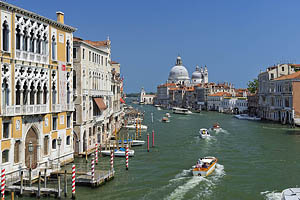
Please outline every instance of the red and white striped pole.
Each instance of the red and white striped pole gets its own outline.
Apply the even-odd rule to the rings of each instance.
[[[154,144],[154,130],[152,130],[152,147],[156,146]]]
[[[95,147],[96,145],[95,154],[95,160],[97,166],[98,163],[98,145],[96,142]]]
[[[126,146],[126,170],[128,170],[128,143]]]
[[[75,182],[76,184],[75,179],[75,174],[76,172],[75,165],[72,165],[72,199],[75,199]]]
[[[110,161],[111,166],[111,170],[113,170],[114,166],[113,168],[114,160],[113,162],[114,157],[114,153],[112,149],[111,154],[111,163]]]
[[[94,183],[95,173],[95,168],[94,170],[95,165],[94,160],[94,154],[91,162],[91,171],[92,179],[92,183]]]
[[[147,150],[149,153],[149,132],[147,135]]]
[[[5,182],[6,184],[5,177],[5,169],[2,169],[1,174],[1,192],[2,200],[6,199],[5,198]]]

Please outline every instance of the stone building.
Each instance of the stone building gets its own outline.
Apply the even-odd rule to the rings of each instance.
[[[113,130],[112,126],[113,102],[113,96],[112,87],[114,91],[119,90],[112,83],[113,75],[112,77],[111,56],[111,43],[109,39],[102,41],[92,41],[74,37],[73,49],[74,67],[74,72],[73,76],[74,82],[73,86],[74,88],[74,101],[75,105],[74,120],[74,138],[76,142],[75,149],[75,153],[82,153],[86,151],[89,151],[94,148],[96,143],[102,143],[110,137]],[[117,110],[118,105],[116,105]]]
[[[157,95],[148,94],[147,95],[144,89],[145,88],[142,88],[139,96],[140,98],[140,102],[138,103],[143,104],[152,104],[154,103],[154,99],[156,96]]]
[[[61,12],[57,12],[57,21],[49,19],[37,14],[1,1],[0,3],[1,21],[2,30],[1,35],[1,85],[0,128],[1,130],[0,141],[2,168],[6,169],[7,176],[19,178],[19,170],[33,168],[33,177],[37,177],[39,169],[47,167],[49,173],[56,168],[59,167],[59,163],[64,164],[73,160],[73,139],[72,112],[74,108],[73,103],[73,90],[72,86],[73,80],[72,50],[73,42],[73,33],[76,29],[70,26],[64,24],[64,14]]]

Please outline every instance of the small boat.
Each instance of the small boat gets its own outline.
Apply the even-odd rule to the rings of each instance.
[[[169,118],[171,117],[170,113],[166,113],[165,115],[168,119]]]
[[[199,130],[199,133],[201,138],[205,138],[210,137],[210,135],[207,129],[203,128]]]
[[[289,188],[284,190],[283,189],[281,196],[281,200],[296,200],[300,199],[300,188]]]
[[[127,125],[123,127],[125,128],[135,130],[136,129],[136,125],[134,124],[130,124],[132,125]],[[141,125],[141,130],[147,130],[147,126],[145,125]],[[138,129],[140,129],[140,125],[139,124],[137,125]]]
[[[144,142],[146,141],[140,140],[134,140],[128,139],[129,143],[131,143],[131,146],[141,146],[146,143]],[[124,143],[125,145],[128,144],[127,140],[124,140]],[[122,144],[122,140],[119,140],[119,144]]]
[[[126,155],[126,153],[125,148],[121,148],[119,149],[115,149],[114,152],[114,156],[117,157],[125,157]],[[106,156],[110,156],[111,152],[110,150],[102,150],[101,153]],[[128,156],[132,157],[133,155],[134,157],[134,150],[128,150]]]
[[[168,118],[167,117],[163,117],[162,120],[162,122],[170,122]]]
[[[183,108],[173,107],[172,110],[174,114],[182,114],[187,115],[188,114],[192,114],[192,112],[187,109]]]
[[[251,120],[258,121],[262,119],[258,117],[250,117],[249,115],[245,114],[242,114],[238,115],[234,115],[235,118],[243,120]]]
[[[157,107],[157,110],[161,110],[161,108],[159,107]]]
[[[218,161],[217,158],[211,156],[209,157],[200,158],[197,162],[196,166],[193,166],[192,172],[194,176],[203,176],[205,177],[211,174],[215,169],[217,161]]]
[[[220,128],[220,127],[219,123],[216,123],[214,124],[212,129],[215,130],[219,130]]]

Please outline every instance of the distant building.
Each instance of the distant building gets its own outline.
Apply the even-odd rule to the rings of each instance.
[[[145,90],[143,89],[145,88],[142,88],[140,94],[140,102],[138,103],[143,104],[153,104],[154,102],[154,98],[157,96],[155,95],[146,94]]]

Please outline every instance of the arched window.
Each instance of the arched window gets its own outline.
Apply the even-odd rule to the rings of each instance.
[[[43,104],[47,104],[47,92],[48,94],[47,86],[48,85],[44,84],[43,91]]]
[[[23,35],[23,46],[22,47],[23,51],[27,51],[28,49],[28,35],[27,28],[24,28]]]
[[[67,136],[66,139],[66,145],[70,145],[70,136]]]
[[[69,64],[70,60],[70,42],[71,41],[67,40],[66,45],[66,60]]]
[[[4,21],[4,23],[2,25],[2,50],[5,51],[9,51],[9,27],[7,21]]]
[[[30,88],[30,105],[33,105],[34,104],[35,90],[33,82],[32,81]]]
[[[76,87],[76,71],[74,69],[73,74],[73,88],[75,91]]]
[[[53,139],[52,142],[52,149],[56,149],[56,139]]]
[[[7,163],[5,162],[9,162],[9,150],[4,150],[2,153],[2,164]]]
[[[20,97],[21,93],[20,88],[21,88],[19,80],[16,85],[16,105],[20,105]]]
[[[75,107],[73,114],[73,121],[76,125],[76,109]]]
[[[30,34],[30,52],[33,52],[34,54],[35,50],[34,44],[35,42],[34,34],[33,29]]]
[[[56,104],[56,92],[55,85],[53,82],[52,91],[52,105],[55,104]]]
[[[37,104],[41,104],[41,92],[42,94],[40,83],[39,83],[37,87]]]
[[[52,37],[52,45],[51,43],[52,51],[52,59],[55,60],[56,60],[56,40],[54,34]]]
[[[9,105],[9,86],[7,80],[8,79],[4,79],[3,83],[2,84],[2,96],[3,104],[1,105]]]
[[[45,33],[42,39],[42,54],[45,55],[47,54],[47,36]]]
[[[37,36],[37,42],[36,53],[41,54],[41,40],[42,42],[41,36],[39,33]]]
[[[21,50],[21,31],[19,25],[16,30],[16,48],[17,50]]]

